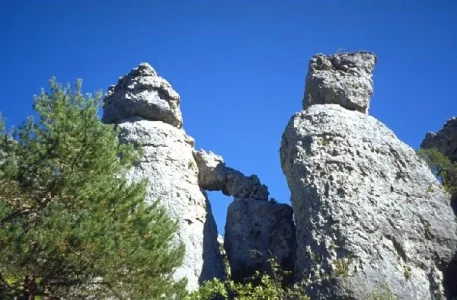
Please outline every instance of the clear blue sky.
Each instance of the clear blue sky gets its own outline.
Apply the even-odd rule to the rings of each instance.
[[[84,78],[84,92],[103,90],[140,62],[147,61],[181,93],[185,131],[196,139],[196,146],[221,154],[229,165],[248,174],[256,173],[270,188],[271,195],[281,202],[289,202],[290,193],[280,167],[278,150],[282,133],[291,115],[300,110],[308,59],[317,52],[332,53],[342,49],[349,51],[366,49],[378,54],[371,114],[386,124],[406,143],[417,149],[426,131],[439,129],[446,119],[457,114],[456,88],[457,78],[457,1],[453,0],[394,0],[321,0],[309,1],[276,0],[206,0],[121,1],[73,0],[3,0],[0,12],[1,33],[0,54],[0,110],[11,125],[16,125],[31,114],[32,96],[46,86],[50,77],[55,75],[60,82],[73,82],[77,78]],[[211,192],[211,199],[219,230],[223,232],[226,210],[230,198]]]

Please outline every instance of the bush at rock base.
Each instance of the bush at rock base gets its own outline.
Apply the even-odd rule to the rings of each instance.
[[[196,291],[187,296],[186,300],[199,300],[222,299],[247,300],[270,300],[283,299],[310,300],[310,298],[303,293],[304,289],[298,285],[291,287],[287,287],[284,283],[284,278],[290,275],[288,271],[282,271],[277,263],[272,258],[268,261],[271,265],[272,270],[271,274],[255,272],[255,275],[247,279],[243,282],[236,282],[230,279],[224,280],[214,279],[206,282]]]

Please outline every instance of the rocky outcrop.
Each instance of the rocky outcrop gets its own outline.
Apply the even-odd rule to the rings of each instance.
[[[284,210],[285,205],[273,205],[268,202],[268,190],[255,175],[247,176],[240,172],[225,165],[221,157],[211,152],[194,150],[194,140],[186,134],[183,128],[180,107],[180,97],[166,80],[157,75],[156,71],[148,63],[142,63],[128,74],[120,78],[116,85],[111,86],[104,100],[104,109],[103,122],[114,123],[120,128],[119,140],[123,142],[142,145],[143,155],[140,162],[129,171],[129,178],[135,182],[146,178],[149,182],[146,201],[152,203],[160,199],[162,205],[166,207],[171,217],[178,221],[179,227],[175,242],[182,241],[186,248],[186,252],[183,265],[175,271],[175,279],[188,278],[188,290],[195,290],[201,282],[209,279],[225,277],[224,264],[225,253],[221,249],[216,226],[205,190],[222,191],[225,195],[237,197],[242,202],[249,198],[249,214],[242,213],[229,215],[227,222],[233,224],[239,221],[246,225],[246,230],[250,230],[250,219],[260,220],[264,215],[271,215],[265,225],[274,222],[273,215]],[[270,243],[281,240],[276,235],[279,230],[270,226],[260,230],[266,236],[260,238],[261,244],[258,246],[249,241],[252,251],[262,251],[271,249],[278,254],[282,261],[290,258],[283,258],[283,250],[279,251]],[[291,207],[286,213],[281,213],[281,220],[285,222],[284,229],[293,226]],[[236,260],[240,254],[232,250],[228,256],[229,261]],[[230,245],[234,244],[232,239],[226,237],[225,242]],[[236,230],[232,230],[234,238],[238,238]],[[259,270],[263,267],[257,259]],[[233,266],[238,271],[244,269]],[[257,204],[261,199],[264,204]],[[250,270],[256,269],[249,265]]]
[[[438,133],[428,132],[425,137],[421,144],[421,148],[428,149],[435,148],[449,158],[453,162],[457,162],[457,117],[454,117],[446,121],[443,128]]]
[[[456,224],[449,203],[449,197],[421,158],[410,147],[403,143],[383,124],[367,114],[369,96],[372,92],[371,71],[375,61],[374,55],[363,52],[351,54],[339,54],[327,57],[319,56],[312,59],[310,65],[318,64],[317,58],[321,57],[321,65],[328,61],[346,61],[348,57],[353,58],[354,65],[348,64],[348,69],[358,70],[345,79],[362,77],[364,91],[357,92],[364,100],[355,106],[348,103],[355,91],[348,81],[337,88],[329,88],[329,82],[334,82],[336,77],[329,65],[320,71],[321,85],[312,83],[313,74],[308,74],[306,93],[310,102],[303,106],[307,109],[292,116],[283,135],[280,152],[282,168],[291,191],[291,198],[296,220],[296,244],[295,279],[306,284],[308,292],[312,299],[368,299],[371,293],[387,285],[401,299],[444,299],[443,274],[457,247]],[[358,65],[366,66],[363,73]],[[346,95],[344,100],[339,101],[341,95]]]
[[[364,113],[368,113],[370,99],[373,92],[372,85],[372,73],[377,60],[376,56],[370,52],[356,52],[354,53],[344,53],[327,56],[320,54],[313,56],[309,64],[308,74],[306,80],[306,87],[303,102],[303,108],[305,109],[314,104],[338,104],[350,110],[356,110]]]
[[[149,183],[146,200],[149,204],[159,199],[166,208],[171,216],[179,222],[179,229],[176,241],[180,240],[185,244],[186,252],[183,265],[176,270],[175,278],[188,278],[188,289],[192,290],[198,287],[199,282],[216,277],[224,277],[224,269],[217,239],[217,229],[206,194],[199,186],[198,177],[199,171],[193,156],[194,146],[194,141],[181,127],[182,121],[179,106],[179,96],[165,80],[158,76],[154,69],[149,64],[141,64],[127,75],[119,79],[118,84],[110,89],[104,101],[104,112],[103,121],[111,123],[117,123],[121,131],[119,137],[121,141],[143,146],[143,156],[140,162],[131,168],[129,176],[133,180],[140,180],[147,177]]]
[[[225,247],[230,264],[232,280],[239,281],[254,275],[255,271],[266,272],[270,272],[270,264],[268,260],[272,258],[281,266],[282,270],[292,271],[294,262],[295,230],[292,208],[286,204],[278,204],[267,201],[252,199],[235,199],[228,208],[227,221],[225,228]]]
[[[140,117],[147,120],[156,121],[162,121],[178,128],[182,128],[182,117],[180,109],[180,97],[178,93],[172,89],[171,85],[164,79],[157,75],[156,71],[147,63],[141,63],[138,67],[134,69],[128,74],[120,78],[117,84],[110,86],[104,100],[104,107],[103,122],[108,123],[117,123],[123,120],[133,117]]]
[[[446,156],[452,163],[457,163],[457,118],[454,117],[446,121],[443,128],[438,133],[428,132],[421,144],[421,148],[428,149],[436,149]],[[448,294],[448,298],[451,299],[457,298],[457,248],[453,259],[444,274],[445,282],[445,286]],[[452,195],[451,206],[455,214],[457,215],[457,192],[454,191]],[[447,175],[452,182],[456,182],[455,178],[457,175],[453,169]]]
[[[224,195],[242,198],[249,198],[267,200],[269,194],[268,189],[265,185],[261,184],[259,179],[255,174],[248,177],[238,171],[226,166],[222,157],[211,152],[201,151],[194,151],[194,155],[199,171],[199,183],[202,188],[209,191],[221,191]]]

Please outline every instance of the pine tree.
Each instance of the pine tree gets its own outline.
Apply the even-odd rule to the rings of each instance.
[[[4,121],[0,121],[0,299],[88,299],[115,298],[148,299],[167,298],[185,293],[185,281],[173,282],[173,272],[182,262],[184,251],[183,244],[176,245],[172,242],[178,224],[170,219],[158,201],[152,206],[144,205],[146,182],[129,183],[126,177],[127,168],[138,159],[139,152],[131,145],[118,143],[116,128],[101,122],[97,114],[101,104],[101,94],[85,95],[81,94],[81,81],[77,81],[74,92],[69,86],[64,88],[51,78],[49,93],[42,91],[40,96],[35,97],[34,107],[39,119],[30,118],[17,129],[7,133],[4,127]]]

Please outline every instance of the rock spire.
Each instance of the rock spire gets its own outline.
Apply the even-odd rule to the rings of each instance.
[[[281,165],[291,191],[291,199],[296,221],[296,244],[295,277],[297,281],[304,282],[311,299],[351,299],[364,300],[386,287],[401,299],[444,299],[443,273],[452,257],[457,245],[456,224],[449,203],[449,196],[416,152],[397,138],[385,125],[367,114],[372,88],[371,76],[376,60],[375,54],[365,52],[335,54],[329,56],[317,55],[311,59],[305,95],[304,110],[292,116],[283,134],[280,151]]]

